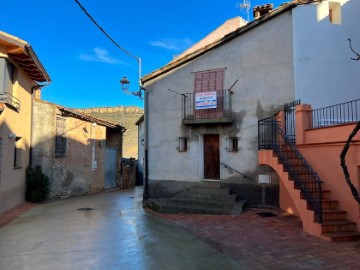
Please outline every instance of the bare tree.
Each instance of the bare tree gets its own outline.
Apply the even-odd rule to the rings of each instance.
[[[358,121],[358,122],[353,130],[349,136],[347,141],[340,155],[341,166],[343,170],[345,177],[346,182],[350,188],[352,194],[356,201],[360,204],[360,199],[359,194],[356,188],[352,183],[349,172],[346,165],[345,158],[353,138],[357,133],[360,129],[360,121]],[[359,61],[360,59],[360,54],[355,51],[352,46],[351,39],[349,38],[348,40],[351,51],[356,55],[356,58],[350,58],[355,61]]]

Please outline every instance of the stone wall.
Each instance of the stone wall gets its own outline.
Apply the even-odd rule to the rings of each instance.
[[[64,116],[54,104],[34,100],[34,118],[33,139],[33,150],[32,157],[33,165],[41,165],[45,174],[49,176],[51,185],[50,199],[59,199],[102,191],[104,188],[104,158],[105,146],[102,142],[106,139],[106,127],[98,125],[72,117]],[[67,139],[66,152],[65,156],[55,158],[56,117],[62,117],[66,122],[66,130],[64,135]],[[95,167],[93,163],[93,158],[97,162]]]

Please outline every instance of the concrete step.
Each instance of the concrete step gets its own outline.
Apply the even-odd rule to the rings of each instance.
[[[222,201],[220,202],[218,201],[200,200],[188,198],[169,198],[167,204],[180,207],[193,207],[214,208],[220,208],[229,209],[233,208],[235,204],[235,200],[229,201]]]
[[[360,233],[355,231],[353,232],[340,232],[326,233],[322,233],[321,236],[324,239],[328,241],[334,242],[349,241],[356,241],[360,240]]]
[[[324,233],[344,232],[354,232],[356,229],[356,223],[348,220],[342,220],[340,221],[323,221],[323,223],[321,225],[321,232]]]
[[[225,214],[240,214],[246,201],[240,201],[235,204],[233,208],[213,207],[205,207],[201,205],[172,205],[168,203],[168,199],[164,199],[160,198],[161,199],[149,199],[148,207],[160,213],[177,214],[218,214],[216,215]]]
[[[322,190],[322,199],[330,199],[331,193],[331,191],[329,190]],[[300,198],[302,199],[306,199],[306,198],[303,192],[300,193]],[[317,194],[317,191],[310,191],[310,193],[314,195],[316,198]]]
[[[323,209],[322,213],[323,221],[323,222],[328,221],[344,221],[346,220],[347,212],[342,210],[332,209]],[[315,217],[315,221],[318,221],[318,218]]]
[[[337,209],[338,205],[338,201],[337,200],[323,199],[322,202],[322,207],[324,210],[329,209]],[[313,209],[309,203],[308,202],[307,209],[309,210],[313,210]]]

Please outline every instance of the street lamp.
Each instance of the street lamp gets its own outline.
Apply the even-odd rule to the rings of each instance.
[[[141,58],[131,54],[128,54],[133,57],[137,60],[139,67],[139,90],[137,91],[130,91],[129,89],[130,81],[125,76],[120,80],[121,86],[122,84],[122,89],[125,94],[131,94],[139,97],[139,98],[144,100],[144,157],[145,161],[144,168],[144,181],[143,202],[143,206],[147,206],[147,199],[149,198],[148,175],[148,109],[147,100],[148,90],[142,85],[141,78],[142,71],[141,68]],[[142,95],[142,92],[144,92],[144,95]]]

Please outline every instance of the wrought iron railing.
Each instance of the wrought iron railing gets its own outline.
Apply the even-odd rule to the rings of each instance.
[[[351,123],[355,122],[360,121],[360,99],[359,99],[348,102],[334,105],[323,108],[312,110],[312,116],[310,119],[310,128],[316,128]]]
[[[274,117],[269,117],[258,122],[258,134],[259,138],[258,145],[259,150],[264,149],[274,150],[283,166],[290,176],[295,182],[296,186],[301,190],[310,206],[311,206],[320,222],[322,224],[322,186],[321,188],[322,181],[305,159],[293,143],[289,139],[276,121]]]
[[[224,91],[219,91],[207,92],[212,99],[212,104],[205,104],[205,106],[200,106],[205,103],[200,104],[199,101],[202,98],[198,95],[203,95],[205,92],[195,93],[189,93],[183,95],[183,119],[186,120],[207,119],[222,118],[231,118],[232,114],[231,105],[231,91],[227,90],[222,90]],[[210,94],[215,93],[217,94]]]
[[[9,93],[5,92],[4,93],[0,93],[0,103],[4,103],[12,107],[18,111],[20,110],[20,100],[15,97]]]

